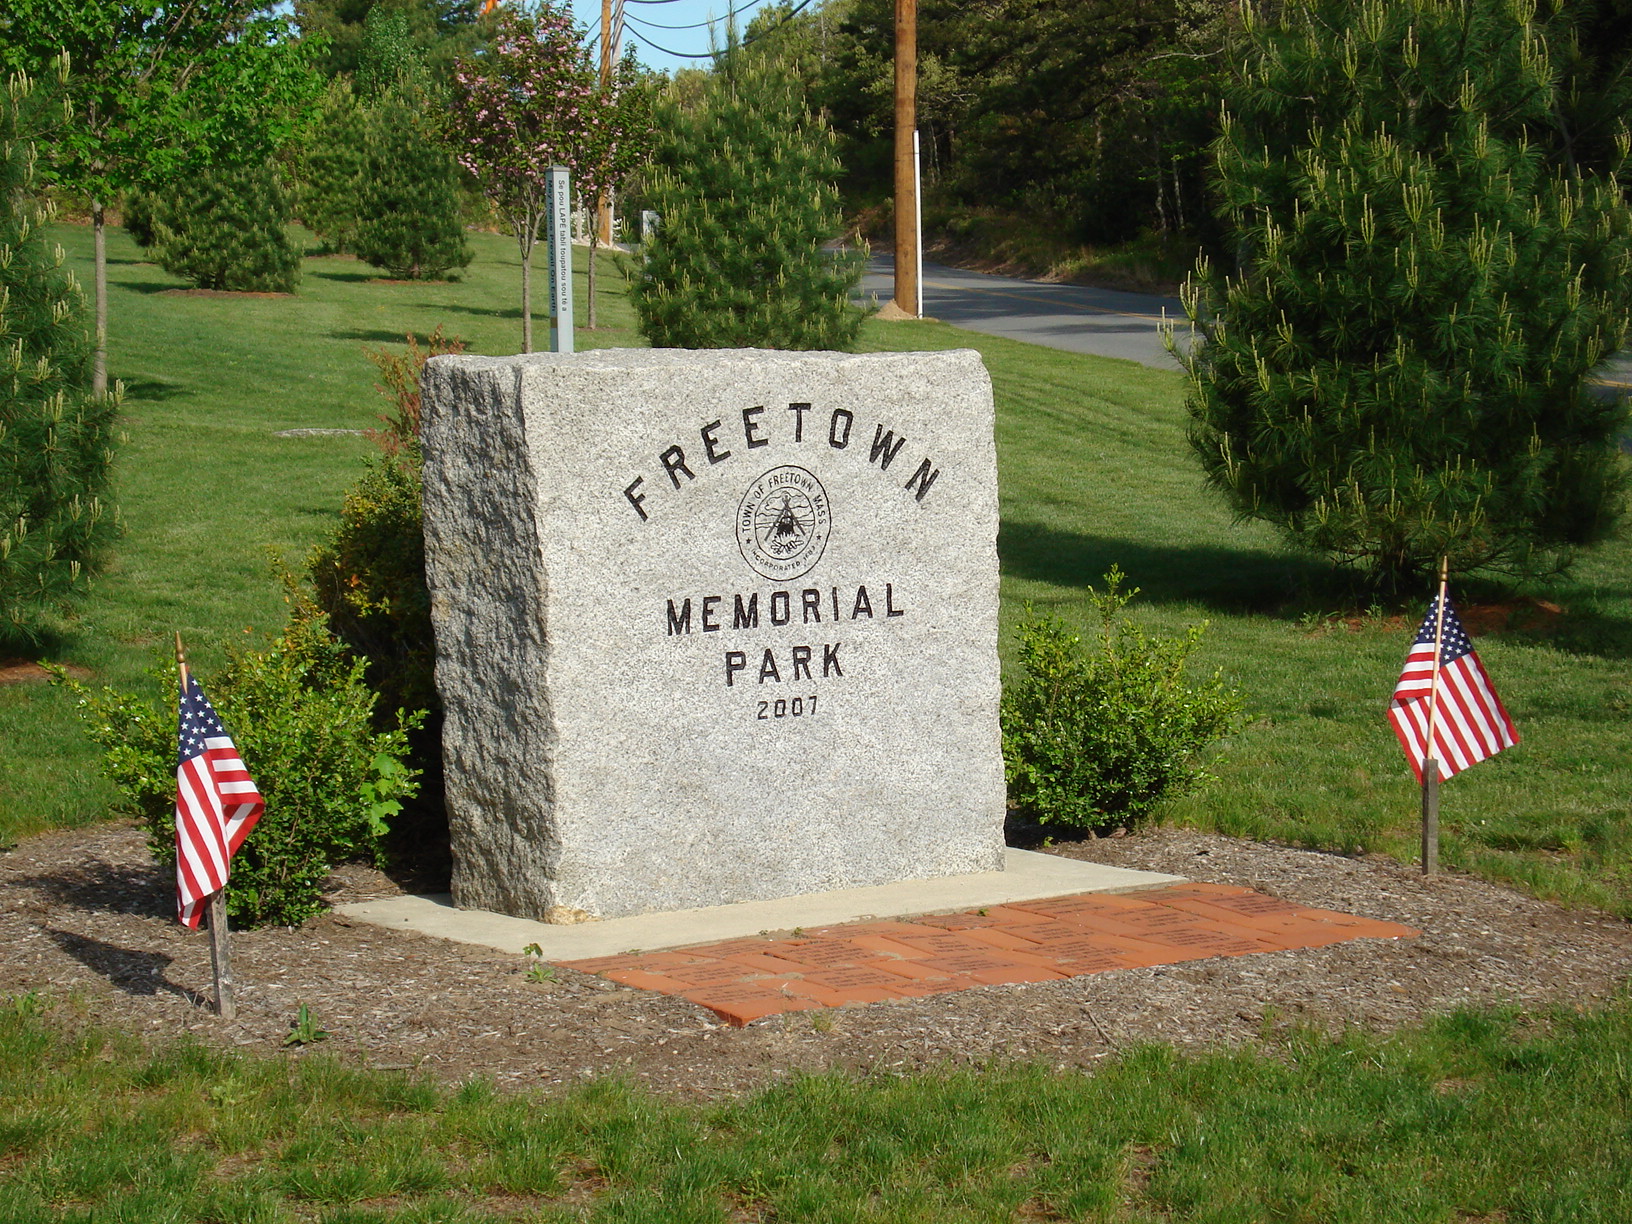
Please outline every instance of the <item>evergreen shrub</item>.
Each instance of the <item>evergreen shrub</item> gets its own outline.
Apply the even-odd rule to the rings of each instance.
[[[661,107],[649,198],[663,219],[656,236],[645,245],[643,271],[632,292],[641,330],[653,346],[699,348],[753,347],[846,350],[853,347],[864,313],[849,300],[863,268],[860,253],[825,249],[843,231],[836,181],[840,171],[832,132],[823,119],[806,110],[801,86],[789,69],[771,56],[733,47],[701,84],[698,96]]]
[[[153,230],[155,201],[152,195],[144,190],[138,189],[132,191],[123,201],[121,213],[121,224],[127,233],[143,250],[151,248],[155,240],[155,234]]]
[[[1243,702],[1218,673],[1195,685],[1185,682],[1185,664],[1200,642],[1205,625],[1192,626],[1181,639],[1150,634],[1123,613],[1138,589],[1123,590],[1124,575],[1114,567],[1105,577],[1105,590],[1089,589],[1089,603],[1100,621],[1097,639],[1087,648],[1059,619],[1030,617],[1018,629],[1022,678],[1005,688],[1001,711],[1004,756],[1011,805],[1036,822],[1104,832],[1149,821],[1162,800],[1193,787],[1208,777],[1197,754],[1237,727]]]
[[[1217,194],[1240,262],[1233,270],[1202,262],[1185,302],[1202,339],[1188,355],[1193,446],[1209,481],[1240,516],[1268,521],[1296,544],[1360,567],[1382,589],[1414,586],[1448,554],[1452,569],[1547,574],[1567,562],[1572,548],[1610,535],[1621,511],[1628,469],[1618,447],[1628,409],[1589,384],[1592,370],[1624,343],[1632,313],[1632,215],[1623,192],[1632,151],[1623,114],[1615,116],[1603,163],[1592,166],[1560,136],[1564,100],[1534,8],[1505,0],[1295,0],[1272,10],[1249,11],[1240,73],[1230,86],[1215,161]]]
[[[361,197],[366,158],[366,114],[345,81],[332,83],[322,101],[316,119],[299,155],[296,212],[303,224],[321,240],[329,254],[352,253],[354,235],[362,208]]]
[[[36,645],[51,629],[70,599],[83,591],[117,525],[107,497],[119,409],[117,397],[92,398],[86,394],[90,352],[83,297],[59,247],[47,243],[45,233],[52,209],[35,194],[36,135],[45,123],[64,121],[62,109],[16,76],[0,90],[0,647]]]
[[[272,165],[215,167],[176,179],[165,187],[153,207],[153,254],[162,267],[204,289],[246,292],[292,292],[300,279],[301,251],[293,245],[286,228],[290,210],[280,176]]]
[[[410,87],[389,92],[370,110],[366,126],[366,154],[358,222],[350,243],[358,257],[400,279],[435,279],[468,265],[472,257],[464,233],[456,163],[435,137],[422,95]]]
[[[390,821],[417,789],[416,771],[404,764],[407,736],[422,716],[395,711],[384,730],[372,725],[377,697],[364,681],[364,663],[333,638],[320,611],[296,595],[297,610],[286,630],[267,649],[236,654],[219,674],[199,678],[265,800],[265,812],[233,860],[226,897],[229,916],[239,926],[294,925],[322,910],[321,888],[329,868],[345,860],[379,863]],[[96,693],[70,681],[86,731],[103,750],[104,768],[122,794],[121,810],[140,819],[147,827],[151,851],[162,862],[174,862],[177,730],[177,673],[172,661],[157,671],[168,705],[155,707],[148,698],[104,689]]]

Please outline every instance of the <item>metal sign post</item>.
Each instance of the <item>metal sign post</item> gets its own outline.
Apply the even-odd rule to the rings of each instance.
[[[548,214],[547,224],[550,308],[550,352],[574,353],[574,341],[571,260],[571,207],[570,174],[565,166],[552,166],[546,174]]]

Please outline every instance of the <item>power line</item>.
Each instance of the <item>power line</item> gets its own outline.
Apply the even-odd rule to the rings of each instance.
[[[674,51],[658,44],[641,34],[637,29],[629,28],[628,33],[646,46],[675,58],[688,59],[711,59],[721,57],[725,52],[717,49],[706,53],[686,53]],[[743,39],[739,46],[746,46],[778,30],[789,22],[811,4],[813,0],[802,0],[799,4],[783,16],[770,28]],[[672,0],[625,0],[629,3],[664,3]],[[649,23],[628,15],[627,21],[656,26],[657,23]],[[675,27],[657,26],[661,28],[681,29],[698,27]],[[712,25],[716,22],[705,22],[700,25]],[[746,11],[746,7],[731,14]]]
[[[653,22],[626,14],[626,19],[651,28],[670,30],[682,30],[706,28],[714,26],[722,20],[728,20],[746,12],[763,1],[761,0],[750,0],[750,3],[728,13],[724,18],[712,19],[685,25],[671,25]]]

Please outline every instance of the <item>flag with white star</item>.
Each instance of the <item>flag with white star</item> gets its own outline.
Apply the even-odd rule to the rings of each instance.
[[[1420,783],[1429,749],[1428,739],[1431,703],[1433,718],[1433,755],[1441,781],[1519,742],[1519,736],[1447,597],[1440,639],[1437,697],[1430,702],[1435,686],[1434,650],[1440,598],[1434,598],[1412,646],[1389,707],[1389,719]]]
[[[176,818],[178,919],[190,928],[197,928],[210,896],[226,885],[230,860],[261,816],[265,803],[220,720],[195,678],[189,672],[180,699]]]

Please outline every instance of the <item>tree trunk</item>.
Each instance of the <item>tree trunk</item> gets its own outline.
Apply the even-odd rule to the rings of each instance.
[[[108,391],[107,366],[107,268],[104,206],[100,200],[92,200],[92,214],[94,241],[94,271],[95,331],[92,376],[92,395],[99,399],[105,397]]]
[[[521,252],[522,285],[521,294],[522,338],[522,353],[533,352],[532,335],[531,286],[531,264],[532,244],[527,241],[528,234],[518,234],[518,242]]]
[[[589,252],[587,272],[587,329],[592,330],[596,328],[596,256],[598,233],[598,227],[592,225],[589,237]]]

